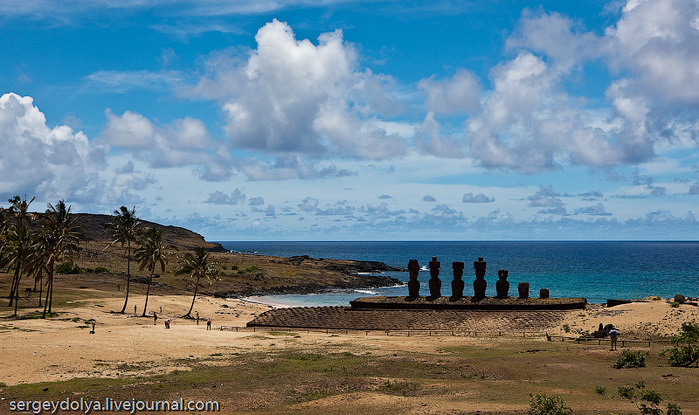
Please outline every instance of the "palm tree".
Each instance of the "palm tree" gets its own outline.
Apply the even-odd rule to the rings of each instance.
[[[162,237],[162,230],[149,227],[142,234],[138,241],[139,246],[135,251],[135,257],[140,265],[140,270],[148,269],[149,273],[148,283],[146,297],[142,317],[146,316],[149,293],[154,273],[157,265],[160,265],[161,272],[165,272],[165,266],[168,261],[169,249],[176,249],[174,246],[165,244]]]
[[[217,272],[216,265],[208,262],[209,255],[204,247],[197,247],[194,254],[190,253],[186,253],[184,261],[181,267],[175,274],[176,275],[188,274],[195,279],[194,284],[194,296],[189,311],[182,318],[191,318],[191,314],[198,291],[199,283],[202,278],[207,278],[211,283],[211,279]]]
[[[81,215],[70,215],[71,206],[66,207],[65,203],[62,199],[57,205],[48,204],[48,208],[40,220],[35,248],[36,255],[34,259],[34,267],[41,267],[46,273],[46,296],[42,318],[45,318],[47,313],[52,313],[52,307],[54,280],[54,271],[56,264],[73,258],[80,251],[79,242],[83,237],[79,223]]]
[[[127,258],[127,280],[125,301],[121,313],[124,313],[128,302],[130,286],[130,279],[131,243],[136,241],[141,228],[141,221],[135,215],[135,205],[130,212],[126,206],[121,206],[119,210],[114,211],[115,216],[113,220],[110,224],[104,226],[114,239],[106,248],[120,242],[122,248],[127,247],[125,254]]]
[[[32,249],[31,242],[27,227],[13,228],[13,229],[5,236],[5,242],[2,247],[2,251],[5,262],[10,267],[14,267],[14,272],[10,296],[9,306],[15,305],[14,312],[14,316],[17,316],[19,292],[19,282],[23,271],[26,266],[26,261]]]
[[[15,219],[16,223],[10,223],[9,226],[10,233],[12,233],[14,228],[16,232],[14,235],[14,243],[19,243],[18,238],[28,237],[27,226],[31,224],[31,215],[28,211],[30,205],[36,199],[33,197],[27,202],[26,193],[23,200],[17,195],[8,200],[10,206],[7,210],[10,217]],[[9,306],[12,306],[13,302],[18,298],[19,284],[22,273],[22,268],[25,258],[13,258],[11,267],[14,265],[15,269],[11,286]],[[20,254],[27,255],[28,252],[15,249],[14,254]]]

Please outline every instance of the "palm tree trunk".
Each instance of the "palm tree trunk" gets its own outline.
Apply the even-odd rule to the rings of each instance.
[[[197,280],[195,287],[195,289],[193,299],[189,310],[187,314],[182,317],[185,318],[189,318],[191,317],[191,313],[193,309],[193,305],[194,305],[198,290],[199,281]]]
[[[16,297],[16,291],[18,290],[18,286],[20,277],[20,270],[21,264],[18,264],[15,269],[15,271],[13,277],[11,289],[9,298],[9,302],[8,307],[12,306]]]
[[[122,314],[126,312],[125,311],[128,301],[130,285],[130,274],[127,273],[127,274],[126,295],[125,300],[123,307],[121,311]]]
[[[46,298],[44,302],[44,308],[42,316],[42,318],[46,318],[46,314],[51,312],[52,288],[53,276],[51,271],[50,270],[47,276],[47,288],[46,292],[47,292]]]
[[[40,269],[39,274],[39,300],[38,307],[40,307],[42,306],[42,302],[43,282],[43,273]]]
[[[146,296],[142,317],[144,317],[146,316],[148,300],[149,298],[149,293],[153,275],[154,272],[152,270],[148,280],[147,291]]]

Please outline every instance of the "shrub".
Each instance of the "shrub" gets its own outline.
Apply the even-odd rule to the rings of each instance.
[[[671,301],[673,302],[670,302],[670,306],[674,308],[675,308],[679,307],[680,303],[675,301]]]
[[[645,389],[645,385],[643,381],[639,381],[632,385],[619,386],[617,390],[619,396],[629,400],[638,408],[641,414],[662,415],[663,411],[658,407],[663,398],[661,394],[652,389]],[[673,403],[668,403],[666,415],[682,415],[681,408],[677,405]]]
[[[73,264],[71,261],[62,263],[55,267],[55,271],[56,273],[65,274],[81,274],[84,272],[83,271],[77,264]]]
[[[595,387],[595,393],[600,395],[604,395],[606,392],[606,388],[603,386],[599,386],[599,385]]]
[[[646,367],[646,354],[640,351],[636,351],[625,350],[621,354],[616,360],[613,366],[616,369]]]
[[[96,267],[93,272],[96,273],[107,273],[110,271],[107,268],[103,267],[99,266],[101,267]]]
[[[660,355],[668,355],[668,362],[670,366],[679,367],[687,367],[694,363],[699,361],[699,350],[695,344],[699,339],[699,325],[689,322],[682,324],[680,333],[671,339],[674,347],[666,349]]]
[[[572,413],[572,409],[564,404],[562,398],[554,396],[540,395],[541,394],[533,395],[529,394],[532,398],[530,402],[530,407],[526,414],[531,415],[563,415]]]

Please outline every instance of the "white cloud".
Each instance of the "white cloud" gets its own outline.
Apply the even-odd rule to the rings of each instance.
[[[472,73],[461,68],[451,79],[440,81],[435,80],[433,77],[419,81],[418,87],[427,97],[426,105],[429,111],[433,111],[438,113],[475,112],[480,109],[480,100],[482,91],[482,87],[478,78]]]
[[[5,195],[19,193],[31,194],[42,200],[51,200],[61,198],[68,200],[88,200],[101,197],[103,186],[99,174],[103,164],[105,154],[101,149],[92,147],[87,138],[81,131],[76,132],[71,128],[64,125],[51,128],[46,124],[46,117],[33,103],[33,99],[28,96],[23,97],[12,92],[0,96],[0,194]]]
[[[658,96],[665,100],[697,105],[699,101],[699,90],[690,86],[699,85],[699,30],[696,23],[699,18],[699,2],[683,0],[654,0],[640,1],[630,0],[623,9],[621,18],[614,27],[607,28],[605,35],[610,44],[610,58],[616,66],[632,70],[635,75],[633,80],[634,88],[647,97]]]
[[[366,108],[372,108],[383,81],[369,71],[358,71],[357,66],[357,53],[353,46],[344,42],[341,31],[319,35],[317,46],[308,40],[297,40],[291,28],[285,23],[274,20],[260,29],[256,35],[257,47],[246,62],[227,61],[221,70],[236,80],[236,88],[224,87],[233,95],[224,100],[223,108],[227,121],[225,131],[234,147],[264,151],[277,154],[290,153],[321,155],[337,155],[376,159],[390,158],[404,154],[406,143],[398,134],[387,132],[374,112],[364,116]],[[201,89],[210,91],[216,83],[210,79],[199,82]],[[219,81],[225,79],[214,72],[212,76]]]
[[[205,203],[218,204],[220,205],[223,204],[231,205],[244,204],[248,197],[237,188],[231,193],[227,194],[220,191],[216,191],[210,194],[205,202]]]
[[[310,197],[308,197],[304,199],[302,203],[298,205],[298,208],[302,210],[302,211],[309,212],[314,210],[318,207],[319,201],[318,199]]]
[[[170,167],[203,164],[212,160],[207,151],[215,147],[203,122],[192,118],[177,119],[166,125],[156,126],[144,116],[127,110],[121,117],[106,110],[107,123],[101,134],[101,139],[111,146],[120,148],[131,152],[138,158],[148,163],[153,167]]]
[[[493,90],[486,92],[482,115],[472,117],[466,122],[471,154],[481,166],[534,173],[547,169],[558,169],[568,164],[581,164],[598,167],[633,165],[653,159],[658,152],[674,148],[696,148],[699,144],[698,128],[699,90],[688,86],[699,84],[699,31],[696,24],[699,18],[699,2],[677,0],[628,1],[617,23],[607,28],[601,37],[584,30],[581,24],[559,14],[525,12],[515,33],[507,42],[508,49],[518,51],[517,57],[494,68],[492,72]],[[585,108],[586,102],[566,93],[566,82],[579,76],[574,73],[593,60],[600,60],[621,76],[607,86],[605,94],[609,107]]]
[[[464,194],[462,200],[463,203],[491,203],[495,201],[495,199],[491,197],[486,196],[482,193],[479,193],[474,196],[474,194],[469,192],[469,193]]]
[[[307,161],[301,157],[287,156],[276,158],[274,162],[268,162],[260,161],[255,158],[250,158],[240,161],[236,161],[236,168],[250,180],[254,181],[263,180],[270,180],[275,181],[279,180],[300,179],[308,180],[329,177],[340,177],[351,176],[356,174],[347,170],[338,168],[333,164],[325,166],[320,166],[316,163]]]

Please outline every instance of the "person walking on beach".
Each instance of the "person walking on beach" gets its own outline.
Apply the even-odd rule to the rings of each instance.
[[[617,348],[618,331],[613,327],[612,328],[609,333],[611,342],[611,351],[615,351]]]
[[[200,320],[198,311],[196,311],[196,324],[199,325],[199,320]]]
[[[170,324],[171,320],[172,319],[168,318],[164,320],[165,327],[166,329],[170,329]]]
[[[212,322],[210,318],[208,319],[207,320],[207,330],[211,330],[212,326]]]
[[[157,325],[157,313],[155,312],[153,312],[154,320],[154,325]]]

